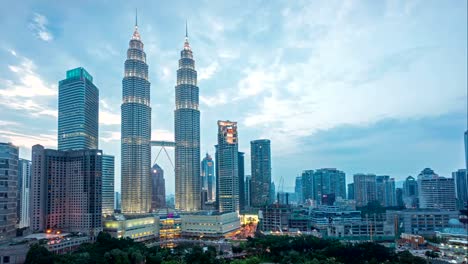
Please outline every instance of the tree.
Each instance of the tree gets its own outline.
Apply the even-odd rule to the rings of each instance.
[[[106,263],[113,264],[130,264],[129,258],[127,253],[119,249],[112,249],[111,251],[104,254],[104,256]]]
[[[30,247],[26,257],[25,264],[50,264],[54,262],[54,257],[52,253],[48,251],[48,249],[43,246],[38,244],[35,244]]]

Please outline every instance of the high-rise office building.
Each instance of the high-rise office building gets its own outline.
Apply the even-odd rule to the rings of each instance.
[[[242,152],[238,152],[238,170],[239,190],[239,207],[240,211],[243,211],[245,208],[245,195],[244,184],[245,186],[244,180],[245,176],[244,163],[244,153]]]
[[[122,95],[121,116],[121,180],[122,212],[126,214],[140,214],[149,213],[151,206],[151,177],[150,173],[151,163],[151,151],[150,147],[151,133],[150,83],[148,80],[148,66],[146,62],[146,56],[139,32],[137,23],[135,23],[135,29],[130,41],[126,59],[124,77],[122,83],[123,91]]]
[[[155,211],[162,208],[166,208],[166,197],[165,184],[164,171],[158,164],[154,164],[152,168],[151,174],[152,182],[152,202],[151,211]]]
[[[102,212],[103,216],[113,215],[114,211],[114,187],[115,169],[114,171],[115,160],[114,156],[110,155],[102,155]]]
[[[465,151],[465,165],[468,172],[468,130],[466,131],[465,131],[464,135]]]
[[[349,200],[353,200],[355,199],[354,190],[354,183],[350,183],[347,185],[348,191],[347,195],[348,199]]]
[[[98,89],[93,82],[93,78],[85,69],[80,67],[67,71],[65,79],[59,82],[58,107],[58,150],[94,149],[98,149],[99,99],[99,93]]]
[[[80,232],[95,238],[102,230],[102,151],[94,149],[59,151],[60,150],[45,149],[40,145],[33,145],[32,150],[31,187],[30,193],[31,227],[32,232],[44,232],[48,230],[67,232]]]
[[[370,202],[377,200],[376,185],[376,175],[372,174],[356,174],[352,177],[354,177],[354,194],[357,206],[366,206]]]
[[[251,202],[253,207],[259,207],[267,205],[272,202],[270,196],[271,180],[271,153],[270,140],[266,139],[260,139],[258,140],[251,141],[251,164],[252,186],[252,191]]]
[[[30,216],[29,211],[30,213],[29,204],[30,200],[29,198],[30,192],[31,170],[31,161],[23,159],[19,159],[18,166],[18,179],[21,179],[21,185],[18,189],[20,192],[20,198],[19,202],[20,206],[19,211],[20,212],[19,217],[19,228],[29,227],[30,221]]]
[[[404,204],[403,197],[403,189],[401,188],[396,188],[395,192],[396,196],[396,205],[401,208],[405,206]]]
[[[452,178],[454,179],[455,183],[456,190],[457,206],[460,210],[467,206],[468,200],[468,171],[465,169],[460,169],[455,172],[452,173]]]
[[[207,197],[208,201],[214,201],[216,196],[216,185],[214,169],[214,162],[211,156],[207,153],[204,159],[202,160],[201,165],[201,175],[202,189],[206,189],[207,191]]]
[[[382,206],[387,207],[396,206],[395,180],[389,176],[376,176],[376,189],[377,199],[380,203]]]
[[[10,143],[0,143],[0,241],[8,239],[16,236],[16,227],[17,217],[16,213],[17,209],[16,205],[17,201],[18,159],[18,147],[17,147]]]
[[[302,179],[302,197],[304,202],[306,202],[308,200],[312,200],[314,199],[313,194],[313,175],[314,171],[312,170],[304,170],[301,177]]]
[[[186,31],[185,41],[179,62],[179,68],[177,71],[177,84],[175,88],[175,145],[175,195],[176,209],[188,211],[196,211],[201,209],[200,158],[200,122],[199,99],[199,89],[197,85],[197,72],[195,69],[195,63],[190,45],[188,41],[187,29]]]
[[[314,171],[312,179],[313,185],[313,199],[316,200],[317,204],[321,204],[324,197],[328,197],[332,196],[337,197],[346,198],[346,184],[345,173],[336,169],[332,168],[327,168]]]
[[[456,208],[455,186],[454,179],[442,177],[436,174],[432,169],[426,168],[418,176],[418,183],[419,205],[420,208],[433,208],[451,210],[455,210]]]
[[[413,177],[412,176],[408,176],[403,184],[403,201],[405,205],[406,208],[418,208],[418,184],[417,180]]]
[[[218,121],[218,143],[216,146],[216,152],[215,159],[217,187],[216,188],[216,198],[218,210],[221,212],[239,212],[239,175],[238,168],[239,170],[238,159],[238,141],[237,122],[225,121]]]
[[[302,177],[296,177],[295,182],[295,189],[296,201],[299,205],[300,204],[303,202],[302,193]]]
[[[245,206],[246,208],[250,208],[251,206],[251,175],[246,175],[245,180],[244,194],[245,196]]]

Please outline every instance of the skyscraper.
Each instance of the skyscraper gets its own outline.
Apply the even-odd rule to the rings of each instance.
[[[238,152],[238,176],[239,184],[239,201],[240,211],[243,211],[245,208],[245,199],[244,180],[245,175],[244,166],[244,153],[242,152]]]
[[[192,51],[188,41],[188,34],[186,29],[185,41],[179,62],[179,68],[177,71],[177,84],[175,88],[175,93],[176,97],[175,102],[176,107],[175,113],[175,193],[176,209],[188,211],[196,211],[201,209],[200,159],[200,121],[199,100],[199,89],[197,86],[197,73],[195,69],[195,64]]]
[[[166,208],[166,197],[165,186],[164,171],[158,164],[154,164],[152,168],[151,174],[152,180],[152,205],[151,207],[152,211],[163,208]]]
[[[410,176],[408,176],[403,184],[403,195],[402,193],[403,201],[404,203],[406,208],[417,208],[418,206],[418,183],[414,177]]]
[[[31,170],[31,161],[23,159],[19,159],[18,166],[18,175],[21,175],[21,179],[22,183],[21,183],[20,208],[19,224],[19,228],[29,227],[30,221],[30,210],[29,206],[30,202],[30,192]]]
[[[151,151],[150,147],[151,133],[150,83],[148,80],[148,66],[146,62],[146,56],[138,29],[138,25],[136,21],[134,33],[129,43],[125,65],[125,71],[122,83],[123,91],[122,95],[121,116],[121,180],[122,212],[128,214],[136,214],[149,213],[151,206],[151,177],[150,173],[151,163]]]
[[[270,199],[271,177],[271,155],[270,140],[266,139],[260,139],[249,142],[251,143],[251,163],[252,185],[252,195],[251,200],[253,207],[257,207],[264,206],[270,203]]]
[[[17,147],[10,143],[0,143],[0,241],[17,236],[16,235],[16,230],[15,226],[17,219],[16,211],[17,195],[18,153],[18,147]]]
[[[464,134],[465,151],[465,163],[466,169],[468,172],[468,130],[466,130]]]
[[[456,210],[455,186],[454,179],[442,177],[438,175],[431,169],[425,168],[418,176],[418,183],[419,205],[420,208],[432,208],[452,210]]]
[[[112,215],[114,212],[114,180],[115,176],[114,169],[115,161],[114,156],[110,155],[102,155],[102,212],[103,216]]]
[[[396,194],[396,204],[398,207],[402,207],[404,206],[403,195],[403,189],[401,188],[396,188],[395,192]]]
[[[304,170],[301,177],[302,179],[302,198],[305,203],[308,200],[312,200],[314,199],[313,194],[313,175],[314,171],[312,170]]]
[[[396,202],[395,183],[394,178],[390,178],[390,176],[376,176],[376,189],[377,199],[380,203],[381,205],[385,207],[396,206]]]
[[[356,202],[356,206],[366,206],[370,202],[377,200],[376,185],[376,175],[372,174],[354,174],[354,195]]]
[[[201,175],[202,189],[206,189],[207,191],[207,197],[208,201],[214,201],[216,196],[216,185],[214,169],[214,163],[212,158],[207,152],[206,155],[204,159],[202,160],[201,165]]]
[[[332,168],[327,168],[314,171],[312,179],[313,185],[313,199],[317,201],[317,204],[321,204],[322,198],[327,197],[331,195],[337,197],[346,198],[346,184],[345,173],[336,169]]]
[[[251,175],[246,175],[245,180],[245,186],[244,190],[245,200],[245,206],[246,208],[250,208],[251,206]]]
[[[93,78],[85,69],[80,67],[67,71],[65,79],[59,82],[58,109],[58,150],[81,149],[98,149],[99,94],[98,88],[93,83]]]
[[[238,141],[237,122],[225,121],[218,121],[218,143],[216,146],[216,153],[215,158],[217,187],[216,190],[216,198],[218,210],[221,212],[239,212],[239,181],[238,177],[239,175],[238,168]]]
[[[350,183],[346,186],[348,187],[348,192],[347,194],[348,200],[353,200],[355,199],[354,190],[354,183]]]
[[[95,238],[102,229],[102,151],[93,149],[63,151],[47,149],[40,145],[33,145],[32,150],[32,165],[30,205],[31,215],[31,231],[36,232],[44,232],[49,229],[58,230],[65,232],[80,232]]]
[[[300,204],[303,202],[302,193],[302,177],[296,177],[295,182],[295,189],[296,201],[299,205]]]
[[[468,201],[468,171],[465,169],[460,169],[455,172],[452,173],[452,178],[454,179],[455,183],[456,190],[457,204],[459,209],[462,209],[467,205]]]

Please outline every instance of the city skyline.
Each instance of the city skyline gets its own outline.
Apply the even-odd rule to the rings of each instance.
[[[272,139],[272,180],[277,181],[282,176],[291,181],[304,170],[334,167],[345,172],[348,184],[353,174],[361,172],[390,176],[401,182],[409,175],[415,176],[422,168],[431,167],[447,178],[454,171],[464,168],[463,133],[466,127],[466,80],[466,48],[466,14],[454,10],[466,10],[466,3],[451,3],[440,8],[433,2],[428,4],[386,6],[353,4],[347,5],[332,4],[321,7],[321,12],[315,15],[311,5],[303,9],[295,19],[285,22],[298,7],[273,6],[259,10],[263,19],[253,20],[253,26],[247,26],[247,14],[254,11],[256,3],[248,4],[238,20],[221,20],[222,13],[216,14],[217,5],[206,11],[211,16],[194,15],[190,17],[165,5],[158,9],[154,18],[145,10],[140,10],[142,36],[148,49],[149,78],[152,82],[153,106],[152,139],[173,140],[172,115],[176,64],[186,18],[191,26],[191,43],[197,52],[201,92],[200,107],[203,111],[201,151],[213,153],[216,140],[216,119],[236,119],[243,136],[239,141],[239,151],[246,152],[246,160],[250,160],[249,141],[259,138]],[[6,42],[0,49],[0,67],[6,70],[0,77],[4,81],[0,88],[0,109],[12,114],[1,118],[0,141],[9,141],[20,147],[20,157],[30,159],[32,145],[40,143],[49,148],[56,148],[57,83],[68,68],[84,67],[92,73],[101,93],[100,111],[100,146],[109,154],[116,155],[116,178],[120,178],[120,83],[126,46],[133,22],[133,7],[122,4],[122,10],[111,9],[108,23],[95,23],[86,36],[103,41],[86,43],[82,51],[70,44],[84,33],[78,31],[76,36],[68,35],[77,19],[97,22],[92,14],[81,14],[65,19],[68,9],[61,5],[39,7],[25,1],[10,10],[0,12],[8,28],[16,28],[15,32],[6,32]],[[396,39],[393,46],[385,45],[386,50],[375,48],[362,58],[344,54],[347,43],[365,50],[358,38],[386,37],[377,32],[381,29]],[[304,35],[297,29],[289,36],[294,40],[275,40],[275,26],[284,31],[307,17],[314,17],[313,21],[299,28],[311,33]],[[161,160],[162,167],[167,171],[168,194],[174,191],[174,177],[169,161]],[[376,20],[374,15],[386,15],[373,27],[367,26],[357,33],[349,32],[357,27]],[[252,43],[265,38],[271,50],[261,51]],[[337,58],[324,47],[337,40]],[[435,12],[444,19],[449,13],[451,19],[434,22],[428,17]],[[101,27],[119,34],[114,38],[111,34],[95,35]],[[29,52],[22,39],[37,44],[37,49]],[[291,103],[302,102],[305,107],[296,113]],[[248,32],[244,42],[234,44],[242,32]],[[58,53],[53,63],[49,63],[52,50]],[[309,75],[308,70],[323,75],[323,79]],[[326,13],[337,19],[336,26],[326,17]],[[330,72],[338,62],[346,62],[334,72]],[[439,80],[431,84],[431,76],[437,72]],[[355,66],[363,72],[364,77],[358,77],[359,71],[349,70]],[[276,57],[272,64],[268,55],[272,52]],[[250,162],[246,162],[246,174],[250,174]],[[162,14],[166,11],[176,15],[172,18]],[[407,25],[400,33],[394,31],[402,25]],[[232,71],[241,72],[235,77],[229,77]],[[319,56],[304,52],[310,48]],[[218,112],[226,106],[231,112]],[[335,109],[344,108],[348,116]],[[409,35],[413,34],[419,37],[417,42]],[[373,93],[378,86],[380,97]],[[252,109],[244,109],[245,104],[252,105]],[[382,48],[382,43],[377,40],[376,46]],[[305,54],[308,61],[299,60]],[[27,13],[19,10],[27,6]],[[345,26],[346,22],[355,22],[350,26]],[[409,81],[408,74],[417,81]],[[315,94],[320,102],[313,102]],[[304,118],[312,121],[301,123]],[[393,96],[393,92],[405,99]],[[441,65],[448,65],[445,71]],[[117,181],[116,192],[120,189]]]

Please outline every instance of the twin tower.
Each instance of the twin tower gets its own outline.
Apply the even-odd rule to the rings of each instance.
[[[136,21],[134,33],[129,43],[125,65],[125,71],[122,84],[121,127],[121,178],[122,210],[123,214],[144,214],[150,212],[152,195],[151,176],[150,170],[151,166],[151,122],[150,83],[148,79],[148,65],[146,61],[146,57]],[[177,83],[175,87],[175,177],[176,208],[181,210],[190,211],[199,211],[201,206],[200,165],[200,128],[199,89],[197,85],[197,74],[191,48],[188,41],[187,27],[184,46],[182,51],[177,72]]]

